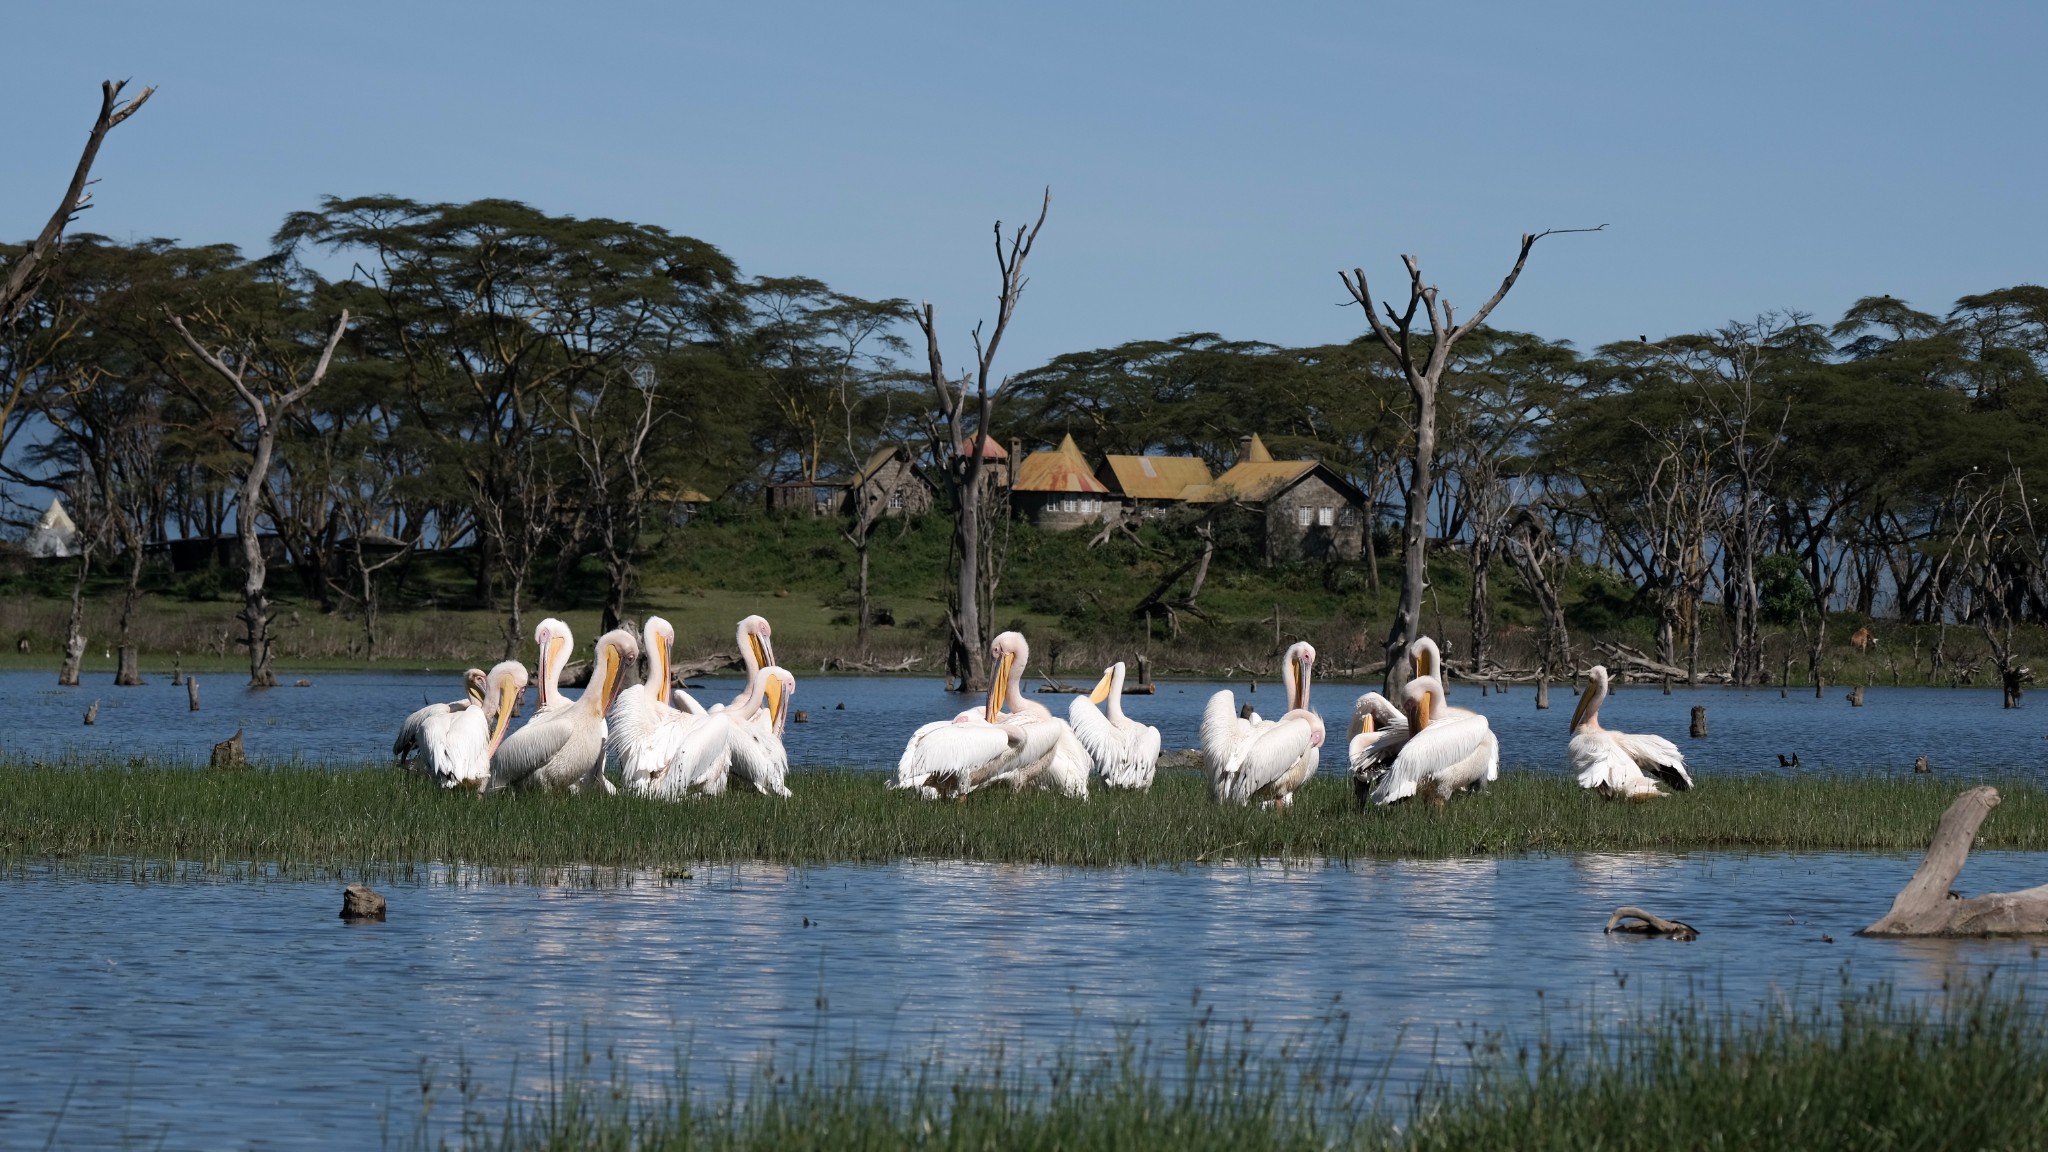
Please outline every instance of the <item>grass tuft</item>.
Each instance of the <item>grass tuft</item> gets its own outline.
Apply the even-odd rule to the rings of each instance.
[[[0,858],[107,857],[372,871],[429,863],[514,868],[588,867],[681,870],[700,862],[751,861],[804,864],[951,859],[1092,866],[1514,854],[1528,852],[1741,850],[1920,851],[1961,784],[1916,779],[1755,777],[1713,781],[1688,794],[1638,806],[1606,802],[1556,777],[1510,776],[1437,812],[1415,805],[1360,812],[1345,778],[1318,778],[1286,813],[1217,807],[1193,772],[1163,773],[1150,794],[1097,793],[1083,804],[1041,793],[977,795],[964,804],[923,802],[885,789],[878,774],[828,771],[793,774],[789,801],[743,794],[685,804],[596,796],[454,794],[397,770],[289,767],[222,772],[172,766],[0,766]],[[2004,782],[2002,807],[1982,832],[1980,848],[2048,850],[2048,794],[2030,783]]]

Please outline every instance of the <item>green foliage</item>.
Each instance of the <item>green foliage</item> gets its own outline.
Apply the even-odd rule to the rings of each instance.
[[[1765,557],[1758,565],[1758,581],[1765,622],[1781,626],[1795,624],[1812,609],[1812,589],[1801,570],[1798,558],[1787,554],[1779,553]]]

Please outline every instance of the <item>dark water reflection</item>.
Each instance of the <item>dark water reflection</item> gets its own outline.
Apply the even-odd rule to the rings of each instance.
[[[680,883],[644,876],[613,886],[499,884],[446,875],[385,887],[394,910],[385,925],[341,925],[335,885],[276,880],[133,882],[81,877],[77,865],[21,867],[0,881],[11,946],[0,952],[0,989],[9,1004],[0,1052],[0,1146],[40,1145],[69,1090],[59,1146],[102,1146],[129,1135],[168,1147],[357,1147],[374,1141],[383,1116],[403,1135],[417,1116],[421,1060],[444,1083],[465,1053],[489,1099],[544,1084],[549,1044],[608,1046],[657,1074],[686,1046],[699,1074],[812,1047],[979,1052],[999,1038],[1015,1053],[1108,1041],[1119,1024],[1140,1022],[1169,1042],[1206,1009],[1275,1038],[1309,1029],[1338,1005],[1375,1062],[1407,1034],[1393,1067],[1398,1078],[1420,1073],[1433,1035],[1457,1039],[1460,1024],[1530,1030],[1540,1017],[1610,1019],[1629,1007],[1697,988],[1745,1009],[1783,992],[1823,999],[1846,967],[1856,980],[1890,979],[1910,996],[1936,995],[1946,977],[1996,964],[2034,980],[2038,953],[2024,941],[1879,942],[1850,935],[1882,912],[1915,861],[1887,856],[1700,854],[1507,858],[1304,867],[1085,870],[952,863],[711,869]],[[1704,933],[1693,945],[1602,936],[1604,916],[1622,902],[1686,917]],[[1980,852],[1964,877],[1973,891],[2013,889],[2042,881],[2043,856]]]
[[[1928,755],[1939,770],[1971,775],[2040,776],[2048,764],[2048,713],[2039,704],[2006,711],[1994,689],[1870,689],[1864,708],[1851,708],[1836,689],[1818,701],[1809,693],[1780,698],[1776,690],[1678,689],[1668,698],[1655,686],[1620,688],[1602,712],[1610,728],[1666,734],[1681,744],[1701,776],[1779,772],[1777,755],[1798,753],[1805,772],[1908,772],[1915,756]],[[400,719],[424,701],[457,697],[460,679],[445,674],[335,673],[314,675],[312,687],[248,692],[226,674],[202,678],[202,712],[188,712],[184,690],[159,677],[143,688],[115,688],[105,681],[59,690],[48,673],[4,672],[0,687],[10,715],[0,734],[0,752],[33,758],[163,756],[202,762],[212,744],[242,727],[251,758],[358,764],[383,760]],[[910,733],[922,722],[954,714],[967,704],[932,678],[815,677],[801,678],[793,706],[808,713],[808,723],[791,725],[786,738],[794,766],[892,767]],[[1475,687],[1454,685],[1454,702],[1487,713],[1501,739],[1504,768],[1561,773],[1573,696],[1563,688],[1553,691],[1551,710],[1538,713],[1530,687],[1482,698]],[[1160,728],[1168,749],[1197,744],[1200,711],[1218,683],[1164,682],[1157,696],[1126,698],[1129,713]],[[1318,683],[1314,704],[1340,731],[1362,686]],[[1239,699],[1276,712],[1284,709],[1277,683],[1267,682],[1247,696],[1238,682]],[[1693,704],[1708,708],[1711,736],[1703,741],[1685,738]],[[738,694],[738,679],[713,679],[697,695],[708,703]],[[101,701],[97,725],[84,728],[81,715],[94,700]],[[1339,766],[1338,739],[1326,749],[1325,771]],[[1036,696],[1064,716],[1067,696]]]

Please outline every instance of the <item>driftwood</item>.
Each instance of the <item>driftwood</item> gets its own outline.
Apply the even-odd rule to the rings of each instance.
[[[1635,906],[1624,906],[1617,909],[1608,920],[1604,929],[1606,933],[1623,933],[1647,935],[1684,941],[1697,940],[1698,931],[1688,924],[1663,918]]]
[[[1926,856],[1885,917],[1858,933],[1867,936],[1954,936],[2026,935],[2048,933],[2048,885],[2011,893],[1996,893],[1965,899],[1951,890],[1965,863],[1979,826],[2001,800],[1996,788],[1980,785],[1961,794],[1941,816]]]
[[[851,660],[840,657],[827,657],[820,665],[820,672],[853,672],[866,674],[899,672],[907,672],[923,662],[923,658],[918,656],[907,656],[895,661],[867,661]]]
[[[349,884],[344,891],[344,901],[339,917],[346,921],[382,921],[386,920],[387,904],[386,898],[363,884]]]
[[[1609,668],[1621,679],[1690,681],[1692,674],[1688,670],[1659,661],[1637,650],[1618,643],[1599,641],[1594,644],[1595,649],[1604,655]],[[1729,683],[1733,677],[1727,670],[1713,671],[1702,670],[1698,675],[1700,682]]]

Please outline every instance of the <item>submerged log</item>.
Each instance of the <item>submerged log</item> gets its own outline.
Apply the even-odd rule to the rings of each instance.
[[[1666,919],[1634,906],[1624,906],[1617,909],[1607,921],[1604,932],[1638,934],[1688,941],[1697,939],[1698,931],[1686,923]]]
[[[1858,933],[1867,936],[1959,936],[2026,935],[2048,933],[2048,885],[2011,893],[1994,893],[1966,899],[1953,894],[1952,887],[1965,864],[1979,827],[2001,800],[1996,788],[1980,785],[1961,794],[1941,816],[1924,860],[1884,917]]]
[[[210,757],[210,768],[237,767],[246,763],[244,753],[242,728],[238,728],[232,737],[213,746]]]
[[[1696,704],[1691,709],[1690,734],[1691,738],[1706,738],[1708,734],[1707,710],[1705,706]]]
[[[358,883],[348,885],[344,891],[344,901],[339,917],[346,921],[385,921],[386,915],[387,899],[365,885]]]

